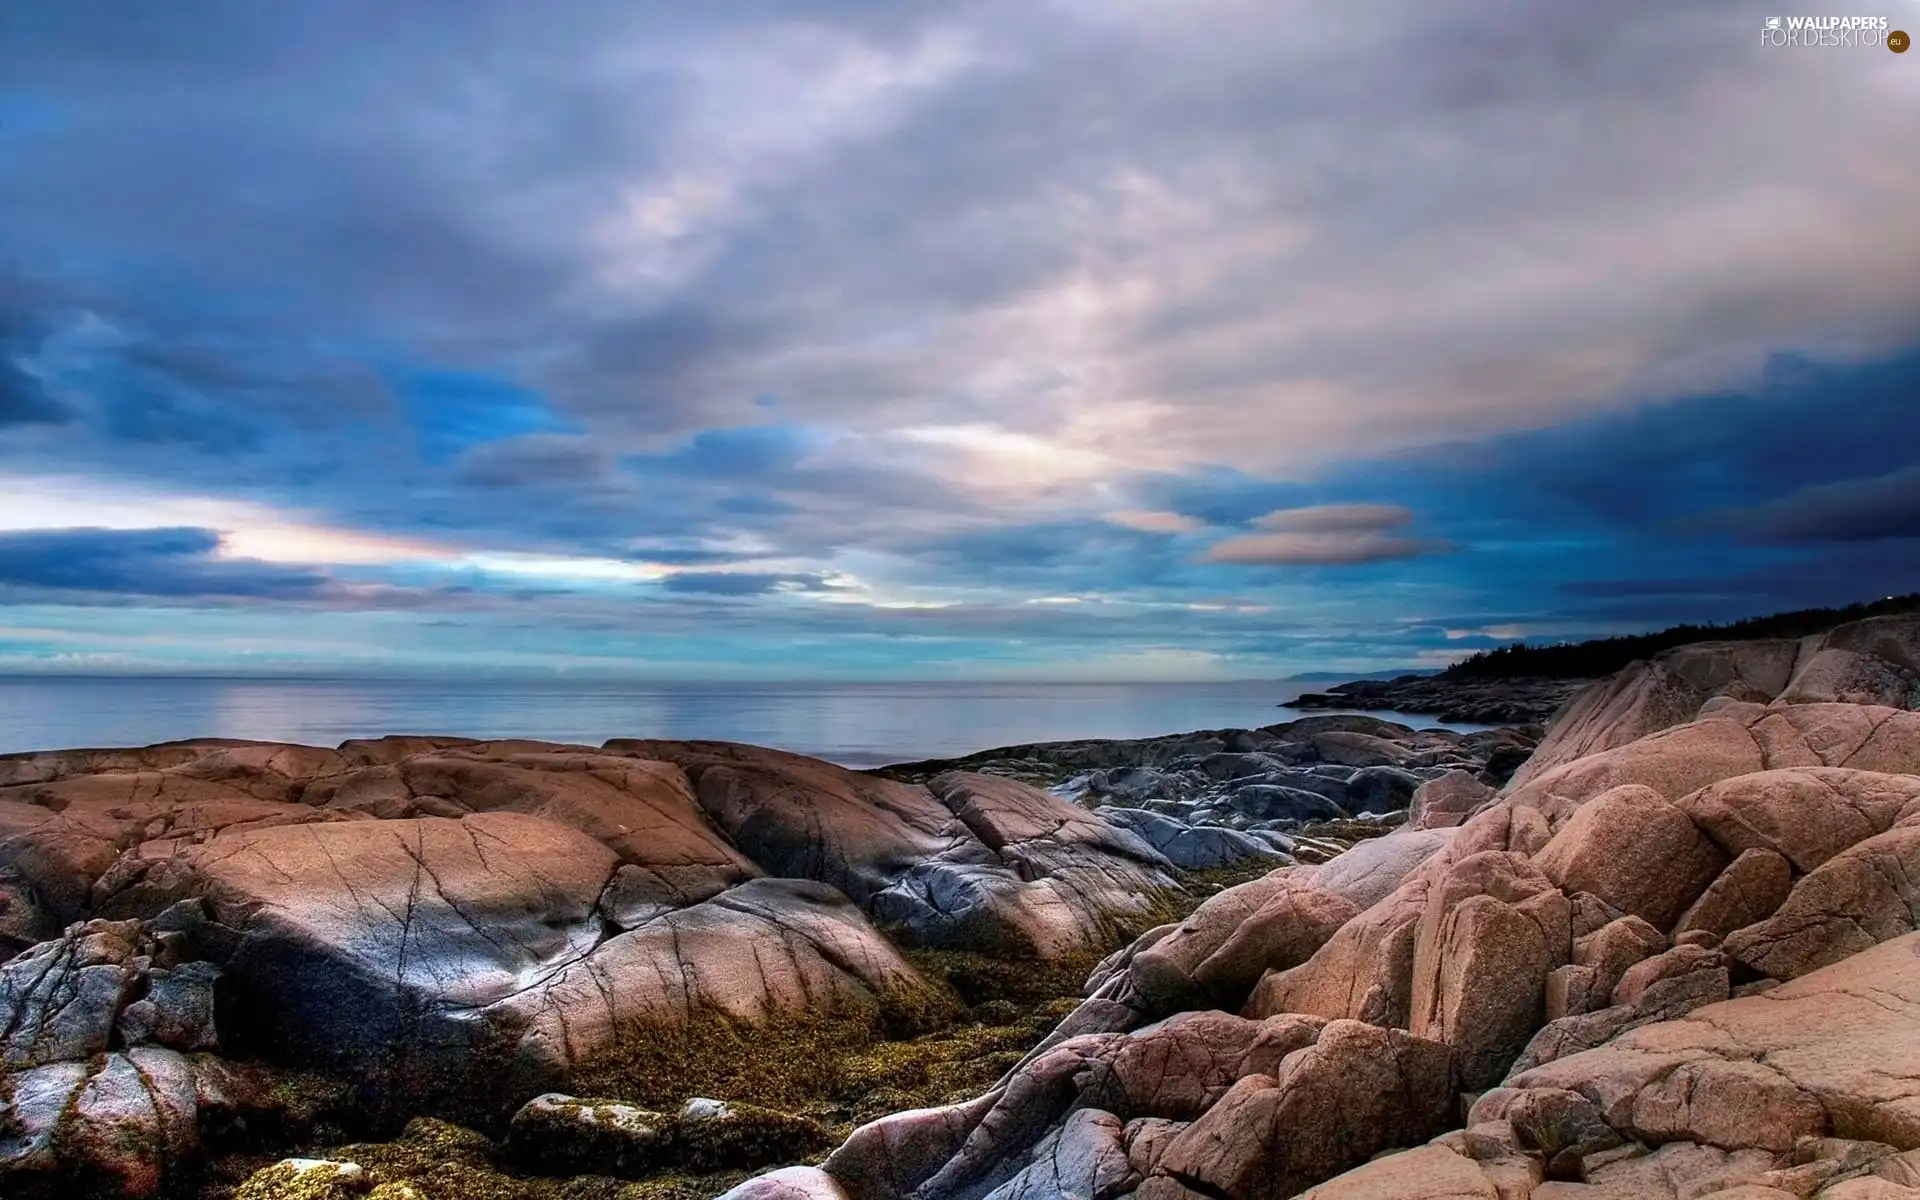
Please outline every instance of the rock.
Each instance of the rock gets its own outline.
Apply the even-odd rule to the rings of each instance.
[[[663,1114],[613,1100],[580,1098],[546,1093],[523,1105],[513,1116],[505,1149],[517,1162],[540,1173],[640,1178],[661,1167],[671,1166],[695,1172],[749,1168],[790,1160],[824,1148],[830,1139],[818,1122],[769,1109],[705,1099],[691,1100],[677,1115]]]
[[[976,1123],[950,1158],[914,1187],[900,1170],[898,1158],[881,1178],[892,1177],[929,1199],[972,1194],[983,1180],[992,1180],[1040,1141],[1076,1103],[1079,1082],[1091,1064],[1110,1053],[1120,1040],[1110,1034],[1075,1038],[1032,1053],[989,1094],[990,1102],[978,1115]],[[853,1177],[835,1165],[845,1146],[826,1163],[826,1168],[853,1188]],[[927,1129],[910,1125],[906,1128],[925,1136]],[[927,1161],[918,1153],[908,1156],[912,1162]]]
[[[1271,898],[1295,888],[1288,872],[1273,872],[1259,879],[1227,889],[1206,900],[1171,932],[1133,956],[1128,968],[1128,977],[1146,1012],[1163,1015],[1175,1012],[1202,989],[1195,973],[1236,934],[1242,922],[1258,913]]]
[[[1416,830],[1457,826],[1469,816],[1495,798],[1495,792],[1469,771],[1452,770],[1436,779],[1423,782],[1411,797],[1412,814],[1408,827]]]
[[[1534,1191],[1535,1200],[1688,1200],[1750,1185],[1771,1169],[1776,1156],[1769,1151],[1746,1149],[1733,1151],[1681,1142],[1663,1146],[1649,1154],[1626,1157],[1590,1172],[1586,1184],[1549,1183]]]
[[[1228,801],[1236,811],[1261,819],[1300,821],[1331,820],[1345,819],[1349,813],[1324,793],[1287,785],[1258,783],[1239,786],[1228,794]]]
[[[1825,862],[1796,884],[1772,917],[1729,934],[1724,943],[1727,954],[1764,975],[1791,980],[1909,932],[1920,922],[1920,821],[1868,838]]]
[[[1382,1148],[1430,1138],[1444,1123],[1451,1095],[1449,1050],[1442,1044],[1353,1021],[1332,1021],[1314,1045],[1288,1056],[1273,1076],[1249,1075],[1238,1081],[1216,1105],[1173,1140],[1161,1157],[1155,1174],[1209,1196],[1229,1195],[1239,1200],[1279,1200],[1352,1167]]]
[[[1792,885],[1792,866],[1785,857],[1772,850],[1756,847],[1742,851],[1680,919],[1675,928],[1676,940],[1691,933],[1705,933],[1720,941],[1744,926],[1760,922],[1773,914],[1788,895]]]
[[[604,933],[596,905],[618,862],[612,851],[578,831],[542,819],[509,813],[483,813],[456,820],[437,818],[293,826],[217,836],[194,855],[214,919],[241,934],[228,969],[251,1048],[289,1054],[305,1048],[328,1061],[366,1066],[385,1060],[392,1048],[444,1036],[421,1028],[444,1022],[456,1035],[475,1009],[519,993],[530,981],[593,950]]]
[[[1320,761],[1360,768],[1400,765],[1408,759],[1410,753],[1398,743],[1373,734],[1347,731],[1331,731],[1311,735],[1309,741]]]
[[[1440,1145],[1429,1145],[1382,1157],[1301,1193],[1297,1200],[1501,1200],[1501,1195],[1478,1164]]]
[[[963,1103],[895,1113],[856,1129],[823,1163],[823,1170],[837,1181],[853,1200],[888,1200],[913,1193],[956,1158],[984,1117],[1006,1096],[1005,1082],[990,1092]]]
[[[1890,828],[1905,819],[1920,817],[1920,777],[1832,767],[1805,767],[1786,770],[1763,771],[1720,782],[1684,798],[1678,806],[1730,854],[1761,848],[1785,857],[1798,872],[1810,872],[1843,851]]]
[[[675,1117],[611,1100],[585,1099],[550,1092],[530,1100],[513,1113],[505,1145],[508,1155],[528,1168],[548,1174],[594,1174],[638,1179],[669,1159],[676,1128]]]
[[[1834,1136],[1906,1147],[1920,1146],[1920,1042],[1910,1037],[1910,1007],[1920,995],[1920,935],[1909,934],[1766,992],[1699,1008],[1679,1019],[1635,1029],[1602,1047],[1515,1074],[1510,1083],[1516,1088],[1553,1087],[1578,1091],[1600,1104],[1609,1124],[1625,1135],[1652,1142],[1681,1140],[1784,1152],[1802,1137]]]
[[[1569,1011],[1568,1015],[1552,1018],[1535,1034],[1512,1066],[1517,1073],[1601,1045],[1631,1029],[1680,1017],[1700,1007],[1729,999],[1729,973],[1722,954],[1690,946],[1676,948],[1640,962],[1626,971],[1610,997],[1587,998],[1587,1011]]]
[[[1399,832],[1363,841],[1317,869],[1315,881],[1320,888],[1343,897],[1362,909],[1369,908],[1395,890],[1405,878],[1449,842],[1452,831],[1443,829]]]
[[[720,1200],[847,1200],[847,1193],[833,1176],[816,1167],[801,1166],[783,1168],[749,1180],[723,1194]]]
[[[1348,808],[1357,813],[1385,814],[1409,808],[1424,781],[1412,772],[1391,766],[1369,766],[1356,771],[1348,782]]]
[[[1143,810],[1102,808],[1099,814],[1137,834],[1158,854],[1174,866],[1189,870],[1212,869],[1245,860],[1276,859],[1283,857],[1281,852],[1263,840],[1235,830],[1211,826],[1197,826]]]
[[[102,922],[74,926],[63,938],[38,945],[0,967],[0,1042],[6,1066],[18,1068],[65,1060],[80,1060],[105,1051],[111,1042],[116,1021],[142,971],[134,961],[140,936],[137,922]]]
[[[1592,934],[1574,941],[1572,962],[1592,970],[1592,986],[1595,996],[1603,1001],[1612,994],[1621,977],[1634,965],[1667,949],[1668,941],[1657,929],[1637,916],[1627,916],[1611,922]]]
[[[97,1056],[85,1063],[60,1062],[20,1071],[11,1081],[10,1126],[0,1137],[0,1192],[25,1200],[82,1195],[142,1198],[161,1196],[196,1167],[202,1154],[201,1127],[241,1119],[265,1106],[260,1096],[234,1089],[240,1078],[230,1072],[203,1070],[195,1061],[170,1050],[142,1047]]]
[[[1128,1157],[1122,1121],[1111,1114],[1095,1109],[1078,1109],[1034,1148],[1028,1165],[987,1195],[989,1200],[1054,1200],[1058,1197],[1075,1196],[1104,1200],[1126,1191],[1139,1178]]]
[[[118,1018],[119,1037],[126,1046],[153,1043],[185,1051],[211,1051],[219,1049],[216,1016],[216,994],[221,969],[209,962],[189,962],[169,970],[156,968],[149,973],[147,996],[126,1006]]]
[[[1186,1128],[1188,1122],[1151,1118],[1141,1118],[1127,1122],[1123,1134],[1129,1161],[1135,1172],[1144,1177],[1152,1171],[1166,1148],[1178,1134]]]
[[[1556,1179],[1578,1179],[1585,1159],[1590,1156],[1622,1146],[1624,1139],[1605,1121],[1597,1105],[1577,1092],[1549,1089],[1537,1089],[1514,1093],[1501,1114],[1511,1126],[1521,1149],[1541,1155],[1545,1177]]]
[[[1121,1038],[1111,1052],[1090,1062],[1085,1076],[1078,1083],[1081,1103],[1130,1119],[1143,1118],[1190,1121],[1205,1112],[1241,1077],[1274,1072],[1288,1054],[1314,1044],[1326,1022],[1316,1018],[1282,1015],[1257,1022],[1219,1012],[1201,1010],[1184,1013]]]
[[[1708,976],[1698,986],[1703,992],[1715,995],[1716,1000],[1727,998],[1729,983],[1725,957],[1717,951],[1689,945],[1676,947],[1636,963],[1624,973],[1612,993],[1612,1002],[1617,1005],[1633,1005],[1657,985],[1696,975]]]
[[[1564,1017],[1585,1014],[1605,1006],[1610,993],[1600,987],[1598,974],[1594,968],[1569,964],[1555,968],[1548,973],[1543,986],[1543,1013],[1549,1024]]]
[[[1536,859],[1542,873],[1565,891],[1587,891],[1663,930],[1671,927],[1727,863],[1725,854],[1701,833],[1685,813],[1645,786],[1622,786],[1609,790],[1578,809]]]
[[[885,991],[919,986],[916,974],[844,898],[819,883],[755,880],[621,934],[599,906],[618,865],[611,850],[570,827],[514,813],[491,812],[462,817],[299,826],[215,837],[195,857],[211,911],[240,937],[226,969],[242,1014],[242,1048],[364,1071],[379,1066],[377,1080],[397,1098],[465,1094],[463,1072],[482,1068],[473,1055],[511,1031],[521,1087],[563,1084],[574,1066],[610,1046],[625,1028],[709,1011],[754,1021],[780,1011],[870,1005]]]
[[[1429,893],[1416,937],[1413,965],[1410,1030],[1415,1034],[1452,1047],[1460,1086],[1470,1091],[1485,1088],[1500,1080],[1538,1025],[1547,973],[1564,962],[1570,949],[1570,903],[1521,855],[1489,850],[1457,862]]]
[[[846,898],[823,884],[762,878],[599,944],[589,953],[490,1005],[484,1015],[490,1027],[514,1031],[517,1067],[528,1081],[561,1083],[628,1031],[699,1016],[723,1016],[749,1025],[779,1014],[870,1013],[884,997],[917,993],[926,986],[898,951],[872,928]]]
[[[1239,1009],[1261,976],[1269,971],[1282,971],[1306,961],[1340,928],[1361,910],[1347,898],[1320,887],[1311,875],[1284,875],[1281,882],[1251,915],[1245,916],[1218,947],[1192,967],[1191,978],[1198,995],[1212,1000],[1224,1009]]]

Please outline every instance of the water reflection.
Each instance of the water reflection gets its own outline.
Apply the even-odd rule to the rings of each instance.
[[[656,684],[499,680],[287,680],[0,678],[0,752],[80,746],[140,745],[183,737],[225,737],[332,745],[349,738],[399,733],[433,733],[480,737],[513,736],[597,744],[614,737],[709,738],[776,746],[856,765],[955,755],[992,746],[1069,738],[1136,737],[1198,729],[1260,726],[1303,715],[1275,704],[1301,689],[1290,683],[1004,684],[857,683],[853,684]],[[1441,724],[1427,717],[1403,717],[1419,727]]]

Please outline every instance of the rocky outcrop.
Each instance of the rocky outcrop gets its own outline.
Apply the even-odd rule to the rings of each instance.
[[[822,1148],[818,1126],[723,1101],[684,1110],[563,1094],[598,1054],[667,1027],[874,1012],[926,985],[897,946],[989,949],[1002,961],[1066,961],[1147,922],[1180,861],[1273,864],[1106,958],[1073,1011],[980,1094],[862,1124],[820,1162],[748,1181],[738,1198],[973,1200],[1476,1196],[1498,1200],[1897,1195],[1920,1175],[1920,713],[1913,712],[1917,619],[1879,619],[1801,642],[1684,647],[1587,691],[1548,730],[1539,759],[1502,786],[1495,753],[1518,744],[1338,717],[1124,744],[1054,744],[989,762],[1051,786],[951,765],[864,775],[789,754],[716,743],[618,742],[602,748],[397,738],[321,750],[213,742],[5,760],[0,796],[0,880],[40,943],[0,967],[11,1121],[0,1133],[0,1180],[23,1195],[73,1177],[107,1195],[158,1195],[210,1140],[271,1117],[270,1071],[304,1061],[349,1070],[399,1118],[423,1103],[520,1108],[504,1153],[527,1169],[616,1173],[784,1163]]]
[[[1071,1194],[1219,1200],[1483,1197],[1489,1200],[1901,1195],[1920,1172],[1920,713],[1911,711],[1919,620],[1868,621],[1805,642],[1684,647],[1589,690],[1548,731],[1541,758],[1496,795],[1463,767],[1417,786],[1406,828],[1317,865],[1294,865],[1225,892],[1105,963],[1061,1034],[974,1102],[885,1118],[859,1130],[824,1163],[824,1176],[857,1200]],[[1240,746],[1195,763],[1220,781],[1260,774],[1276,749]],[[1305,738],[1320,761],[1382,753],[1361,738]],[[1088,791],[1165,789],[1168,771],[1148,777],[1110,773]]]
[[[1593,684],[1574,696],[1530,761],[1512,781],[1516,786],[1569,762],[1621,746],[1694,719],[1714,699],[1783,704],[1838,703],[1906,709],[1920,709],[1920,613],[1861,620],[1805,639],[1703,643],[1676,648]]]
[[[1548,720],[1589,681],[1546,678],[1462,678],[1444,674],[1428,676],[1408,675],[1389,680],[1360,680],[1338,685],[1322,693],[1306,693],[1286,702],[1288,706],[1304,710],[1347,709],[1433,714],[1448,722],[1522,725]]]
[[[569,1080],[629,1039],[664,1025],[872,1015],[929,990],[894,942],[1049,959],[1108,949],[1177,886],[1169,861],[1129,829],[1018,781],[953,771],[930,785],[899,784],[782,752],[714,743],[627,742],[603,748],[396,737],[326,749],[220,742],[0,758],[0,867],[11,928],[34,943],[0,969],[0,1047],[24,1097],[68,1096],[50,1110],[68,1123],[0,1156],[0,1174],[86,1168],[84,1147],[128,1142],[82,1129],[123,1123],[125,1072],[186,1080],[208,1054],[351,1074],[376,1117],[396,1121],[423,1109],[488,1117]],[[170,1085],[153,1084],[146,1128],[175,1130]],[[127,1166],[125,1194],[153,1194],[159,1176]],[[199,1142],[169,1133],[168,1154],[188,1169]]]

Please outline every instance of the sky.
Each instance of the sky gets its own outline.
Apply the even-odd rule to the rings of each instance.
[[[1598,9],[1520,0],[942,0],[446,2],[81,0],[0,5],[0,672],[571,672],[656,678],[1207,679],[1437,666],[1488,645],[1626,632],[1920,589],[1920,52],[1763,45],[1766,7],[1730,0],[1627,0]],[[1920,30],[1916,0],[1878,0],[1857,14]]]

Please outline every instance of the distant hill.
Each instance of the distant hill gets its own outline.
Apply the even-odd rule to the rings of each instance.
[[[1481,651],[1445,669],[1437,678],[1444,680],[1531,678],[1591,679],[1609,675],[1632,663],[1677,646],[1704,641],[1803,637],[1819,633],[1845,623],[1870,617],[1920,611],[1920,592],[1841,608],[1816,608],[1752,618],[1727,624],[1681,624],[1656,633],[1544,645],[1514,644],[1493,650]]]

